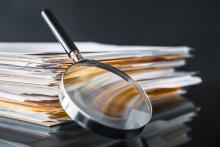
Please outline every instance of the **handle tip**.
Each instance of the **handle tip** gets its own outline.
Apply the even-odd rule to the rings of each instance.
[[[41,11],[41,15],[44,16],[48,14],[49,13],[50,13],[52,12],[48,9],[44,9]]]

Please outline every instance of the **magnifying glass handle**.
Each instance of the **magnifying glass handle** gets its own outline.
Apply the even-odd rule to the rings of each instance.
[[[51,11],[47,9],[46,9],[42,11],[41,14],[44,20],[56,38],[62,46],[63,47],[65,51],[71,59],[73,59],[74,62],[78,62],[84,60],[82,56],[80,55],[79,51],[74,43],[70,37],[58,21]]]

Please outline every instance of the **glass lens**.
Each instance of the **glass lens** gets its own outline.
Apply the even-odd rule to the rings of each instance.
[[[142,89],[131,79],[128,76],[114,68],[105,64],[100,63],[96,61],[88,61],[86,62],[78,63],[71,66],[65,73],[63,78],[64,82],[64,86],[68,95],[75,104],[85,113],[93,120],[107,126],[120,129],[134,129],[139,128],[143,126],[150,120],[151,114],[151,106],[149,101],[146,95]]]

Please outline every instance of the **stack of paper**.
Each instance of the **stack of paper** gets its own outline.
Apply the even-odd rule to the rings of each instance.
[[[65,113],[61,107],[57,96],[59,91],[58,88],[62,74],[71,63],[71,61],[67,56],[60,45],[56,43],[0,43],[0,116],[16,119],[29,122],[47,126],[52,126],[69,120],[69,117]],[[191,49],[187,47],[161,47],[139,46],[125,46],[107,45],[88,42],[90,43],[76,43],[84,58],[98,60],[102,62],[116,67],[123,71],[133,78],[141,87],[145,89],[153,105],[172,99],[186,92],[183,87],[200,83],[201,79],[195,76],[195,72],[184,72],[176,71],[176,68],[185,65],[185,59],[192,56],[190,54]]]

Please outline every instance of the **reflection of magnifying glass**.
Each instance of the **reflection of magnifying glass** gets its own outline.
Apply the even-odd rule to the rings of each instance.
[[[63,75],[60,87],[60,92],[59,96],[61,104],[63,108],[70,118],[83,127],[101,135],[116,138],[120,138],[131,137],[139,134],[144,127],[150,120],[152,113],[152,109],[151,104],[144,90],[132,79],[128,75],[113,67],[94,60],[86,60],[80,55],[79,51],[71,39],[56,19],[54,15],[48,10],[42,11],[42,16],[49,27],[57,39],[61,44],[70,58],[73,60],[73,64],[67,69]]]

